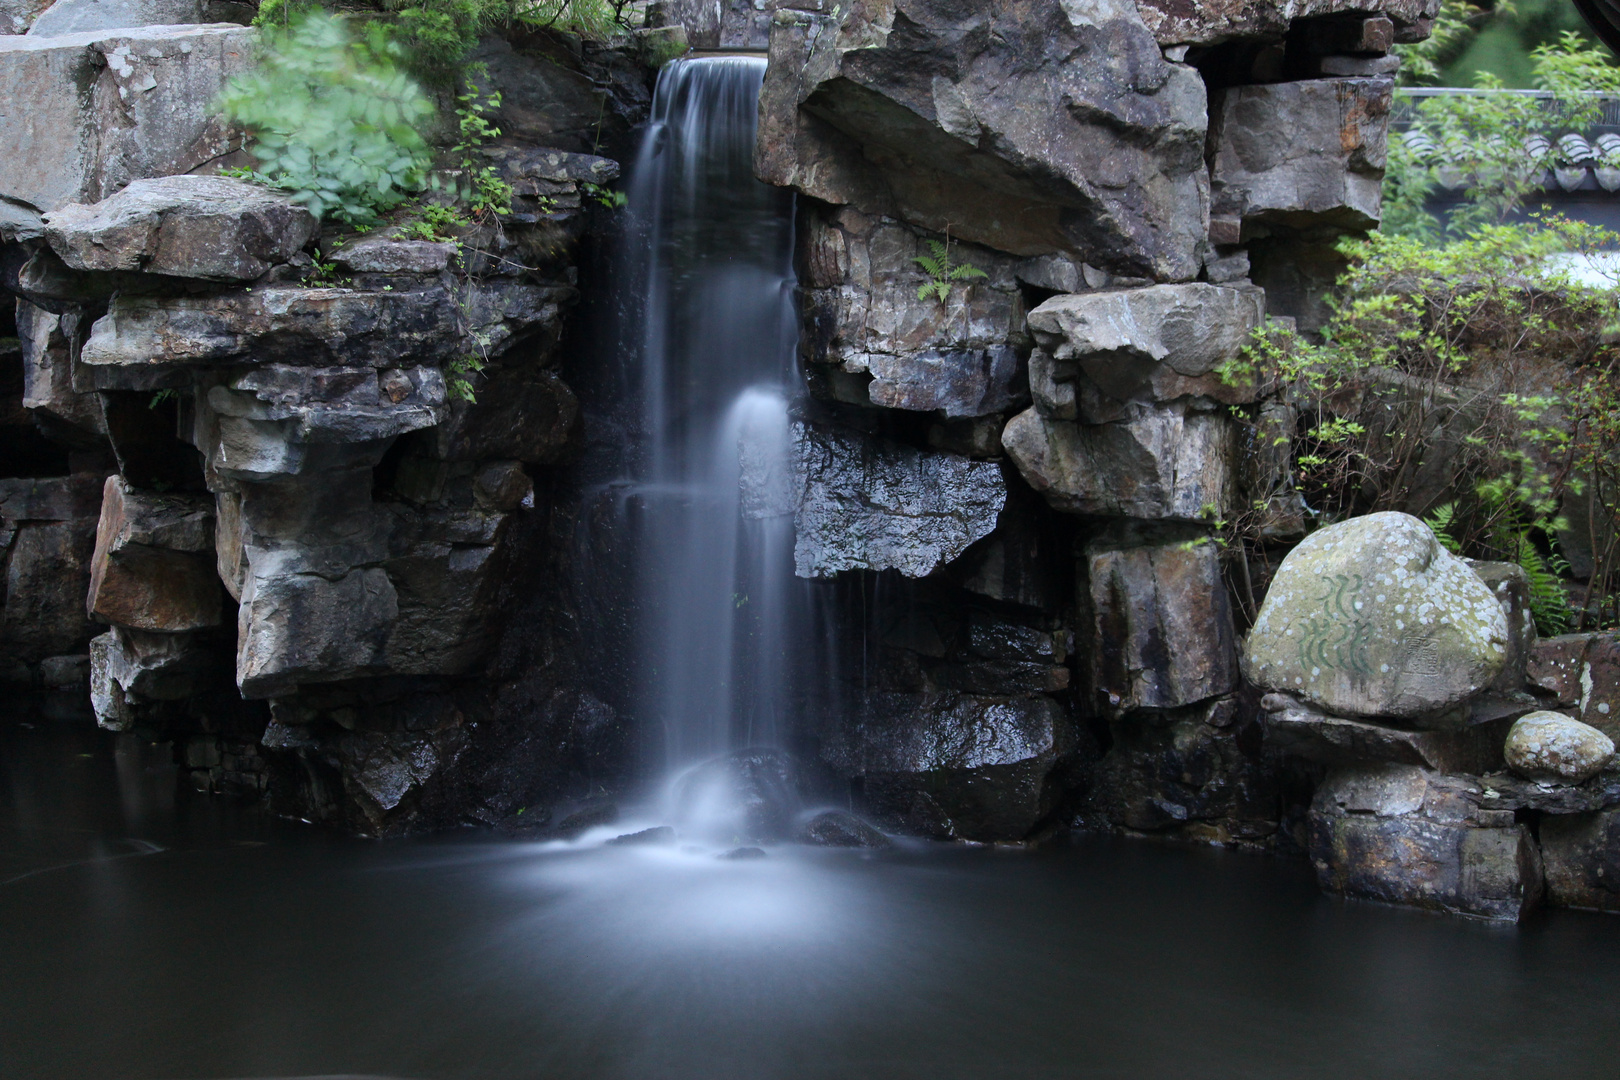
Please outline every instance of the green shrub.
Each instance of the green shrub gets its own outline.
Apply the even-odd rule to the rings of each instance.
[[[258,66],[231,82],[221,99],[227,116],[242,123],[252,138],[262,180],[286,191],[316,214],[364,228],[422,187],[432,154],[419,128],[434,112],[430,99],[401,66],[402,49],[383,26],[372,22],[356,35],[346,19],[317,9],[289,15],[285,24],[265,26]]]

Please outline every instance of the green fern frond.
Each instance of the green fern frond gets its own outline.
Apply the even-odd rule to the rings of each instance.
[[[1434,508],[1434,510],[1423,519],[1435,534],[1437,539],[1445,549],[1453,554],[1461,555],[1461,544],[1451,535],[1451,529],[1455,526],[1457,514],[1455,503],[1446,503]]]

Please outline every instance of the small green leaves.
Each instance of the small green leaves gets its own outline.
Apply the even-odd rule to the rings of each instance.
[[[950,241],[947,233],[945,241],[930,239],[928,243],[931,254],[914,257],[913,261],[928,275],[929,280],[918,289],[918,300],[926,300],[934,296],[941,304],[948,300],[953,282],[987,278],[987,272],[969,263],[955,264],[950,257]]]

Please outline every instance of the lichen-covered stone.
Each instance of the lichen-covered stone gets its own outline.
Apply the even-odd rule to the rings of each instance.
[[[1538,711],[1517,719],[1508,735],[1504,749],[1507,764],[1515,772],[1528,779],[1546,783],[1580,784],[1600,772],[1614,756],[1615,743],[1601,731],[1558,712]]]
[[[1610,632],[1595,636],[1588,646],[1581,671],[1580,720],[1602,731],[1612,739],[1620,739],[1620,635]]]
[[[68,267],[84,271],[132,271],[229,282],[255,281],[275,265],[289,262],[318,230],[317,217],[285,195],[249,183],[224,177],[184,175],[139,180],[97,203],[66,205],[46,215],[45,239]]]
[[[908,577],[924,577],[944,566],[993,530],[1006,498],[1006,486],[998,463],[973,461],[950,453],[929,452],[835,428],[802,423],[793,425],[794,475],[800,494],[795,515],[795,564],[798,577],[829,577],[846,569],[896,569]]]
[[[1509,641],[1506,618],[1494,594],[1465,563],[1442,548],[1427,525],[1410,515],[1385,511],[1319,529],[1288,554],[1273,579],[1243,652],[1243,671],[1253,685],[1295,694],[1330,712],[1351,717],[1431,718],[1467,700],[1494,682],[1506,660]]]

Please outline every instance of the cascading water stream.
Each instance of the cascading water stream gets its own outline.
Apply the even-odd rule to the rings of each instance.
[[[628,244],[617,287],[630,296],[620,340],[638,377],[646,449],[628,488],[639,501],[637,598],[646,685],[642,711],[663,725],[666,774],[738,747],[778,745],[789,702],[788,658],[803,624],[801,593],[792,568],[793,531],[788,468],[788,401],[796,385],[791,196],[753,178],[752,153],[764,60],[750,56],[677,60],[663,68],[656,90],[653,116],[631,169],[626,221]]]

